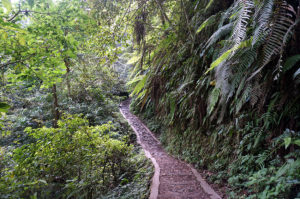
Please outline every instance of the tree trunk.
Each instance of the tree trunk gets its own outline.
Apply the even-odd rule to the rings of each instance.
[[[54,115],[53,123],[53,127],[56,128],[58,127],[57,123],[60,117],[60,116],[58,108],[59,108],[58,103],[57,93],[56,84],[54,84],[52,88],[53,100],[53,117]]]

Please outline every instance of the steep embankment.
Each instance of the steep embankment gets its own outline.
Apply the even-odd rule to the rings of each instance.
[[[207,177],[212,181],[222,185],[228,183],[228,196],[232,198],[262,198],[266,199],[281,198],[289,199],[300,198],[300,86],[300,0],[282,1],[270,0],[266,1],[242,0],[233,1],[197,0],[195,1],[173,1],[171,6],[164,3],[167,15],[172,17],[166,29],[163,22],[162,28],[147,29],[149,23],[157,25],[157,10],[147,7],[136,20],[135,27],[136,38],[141,45],[139,55],[129,83],[132,89],[133,102],[132,106],[135,112],[143,115],[151,130],[160,135],[160,140],[170,153],[193,164],[198,168],[209,170]],[[147,15],[144,25],[139,19]]]
[[[220,199],[221,197],[203,180],[198,172],[189,165],[167,154],[162,147],[160,143],[147,127],[134,115],[130,113],[129,108],[130,101],[128,100],[121,104],[120,110],[123,115],[128,121],[131,126],[134,130],[138,137],[138,141],[142,146],[146,154],[152,161],[155,167],[155,172],[151,188],[151,193],[150,198],[152,199],[156,198],[163,199],[177,198],[179,199],[183,198],[198,199]]]

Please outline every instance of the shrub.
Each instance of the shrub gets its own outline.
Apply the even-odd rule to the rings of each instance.
[[[117,186],[122,180],[122,178],[130,178],[124,171],[128,171],[133,149],[133,146],[127,144],[125,141],[114,139],[110,136],[110,132],[113,126],[109,123],[100,126],[88,127],[88,120],[76,115],[65,115],[58,123],[58,128],[47,128],[45,127],[36,129],[28,128],[24,131],[35,140],[33,143],[27,144],[13,150],[12,154],[6,153],[0,157],[6,161],[13,159],[0,170],[0,195],[5,198],[27,198],[31,197],[46,198],[75,198],[80,195],[84,198],[94,198],[105,193],[110,189]]]

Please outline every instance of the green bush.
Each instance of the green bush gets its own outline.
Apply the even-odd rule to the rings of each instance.
[[[130,179],[130,157],[132,156],[133,146],[129,145],[124,141],[111,138],[110,133],[112,126],[110,123],[99,126],[92,127],[88,126],[88,120],[75,115],[65,115],[58,123],[58,128],[47,128],[45,127],[37,129],[28,128],[25,130],[30,137],[34,138],[34,142],[15,149],[10,154],[8,150],[3,153],[3,148],[0,157],[1,161],[8,162],[3,166],[1,163],[0,172],[0,194],[2,198],[28,198],[32,197],[43,198],[76,198],[80,196],[84,198],[94,198],[105,193],[119,184],[124,182],[123,178]]]

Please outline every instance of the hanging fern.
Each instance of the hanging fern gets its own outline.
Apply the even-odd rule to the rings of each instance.
[[[214,88],[209,99],[209,103],[208,112],[210,114],[212,113],[216,105],[219,100],[220,90],[219,88]]]
[[[222,63],[229,59],[230,57],[231,59],[232,54],[236,52],[237,50],[245,48],[250,46],[251,44],[252,39],[250,39],[245,41],[244,41],[228,50],[224,53],[217,59],[212,63],[210,67],[205,73],[206,74],[211,71]]]
[[[253,39],[252,43],[253,47],[256,43],[261,41],[264,40],[269,33],[270,31],[270,27],[269,29],[271,19],[273,15],[274,0],[265,0],[267,1],[263,1],[263,5],[261,9],[254,15],[254,18],[258,18],[257,21],[258,25],[255,30],[253,35]],[[255,16],[256,15],[258,16]]]
[[[231,32],[233,25],[233,23],[229,23],[229,24],[223,26],[218,29],[208,40],[205,45],[204,51],[201,53],[200,57],[201,57],[205,54],[208,49],[209,48],[213,45],[219,40],[226,35],[227,35]]]
[[[233,19],[236,15],[237,16],[237,20],[235,22],[232,37],[233,42],[234,40],[235,45],[237,45],[239,44],[246,38],[247,26],[251,17],[251,13],[253,12],[254,4],[255,3],[251,0],[240,0],[236,3],[238,3],[238,12],[232,17]]]
[[[249,95],[250,97],[252,89],[251,85],[248,84],[245,88],[243,93],[241,97],[239,98],[237,98],[236,110],[235,113],[238,114],[242,108],[245,103],[249,100]]]
[[[211,16],[204,21],[200,26],[196,32],[196,34],[198,34],[206,27],[211,25],[215,22],[216,18],[216,15],[213,15]]]
[[[249,79],[253,78],[256,74],[257,74],[271,61],[273,56],[278,55],[285,46],[289,37],[291,36],[292,32],[290,28],[291,27],[293,26],[295,22],[294,18],[296,14],[296,13],[292,6],[290,5],[285,1],[283,1],[279,6],[274,17],[274,22],[270,24],[271,28],[270,34],[268,37],[268,39],[263,51],[263,58],[259,69],[254,72]]]
[[[238,60],[238,62],[232,66],[233,73],[234,75],[230,77],[230,81],[232,82],[231,86],[232,84],[231,92],[235,92],[236,89],[240,87],[241,84],[243,84],[243,80],[245,80],[245,77],[248,72],[251,65],[255,62],[257,55],[257,46],[253,46],[255,47],[243,49],[241,52],[235,55],[234,59]],[[239,96],[239,92],[238,91],[241,90],[242,88],[236,91]]]

